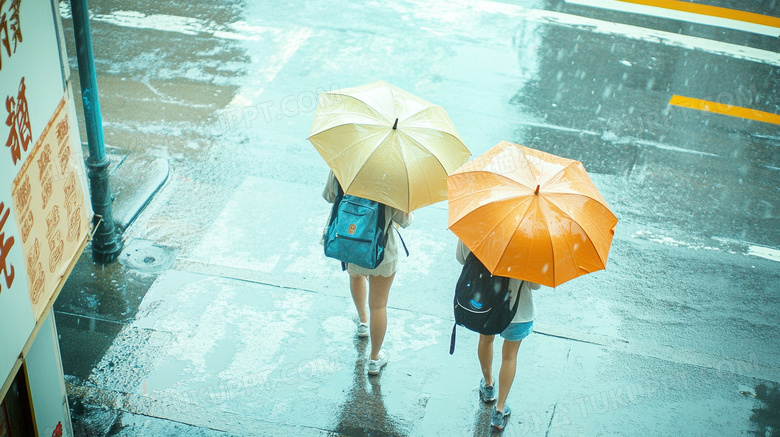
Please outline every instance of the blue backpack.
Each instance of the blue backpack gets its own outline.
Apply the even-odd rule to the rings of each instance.
[[[341,261],[344,269],[344,263],[350,263],[368,269],[376,268],[384,258],[385,247],[387,242],[385,216],[385,205],[381,203],[360,197],[344,194],[339,186],[338,194],[333,206],[330,222],[326,232],[324,250],[326,256]]]

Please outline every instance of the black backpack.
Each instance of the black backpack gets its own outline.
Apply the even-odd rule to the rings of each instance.
[[[517,312],[519,301],[519,294],[522,287],[521,283],[515,303],[510,307],[510,299],[509,278],[500,276],[492,275],[484,265],[473,253],[469,253],[466,259],[456,286],[454,301],[454,314],[455,322],[451,337],[450,354],[454,354],[455,338],[457,325],[463,326],[470,330],[486,335],[492,335],[499,334],[508,327]]]

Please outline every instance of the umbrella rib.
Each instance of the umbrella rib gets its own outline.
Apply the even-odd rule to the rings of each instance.
[[[430,153],[435,156],[433,152],[421,142],[415,138],[411,134],[409,130],[411,129],[428,130],[437,132],[450,137],[465,145],[459,137],[448,132],[435,129],[431,128],[419,127],[415,127],[411,128],[405,128],[403,133],[412,139],[415,143],[419,144],[425,151]]]
[[[547,186],[545,192],[546,194],[565,195],[572,195],[581,196],[597,202],[605,207],[609,209],[606,204],[606,200],[602,198],[602,199],[597,198],[590,194],[579,191],[571,192],[573,191],[554,191],[554,186],[552,187]]]
[[[553,284],[555,285],[557,284],[556,277],[556,261],[555,263],[556,256],[555,243],[554,245],[552,236],[549,238],[552,256],[551,265],[552,263],[552,270]],[[547,223],[548,228],[548,230],[550,225],[549,220]],[[546,214],[545,217],[547,216]]]
[[[597,231],[602,238],[607,238],[603,231],[602,233],[601,227],[594,223],[590,216],[586,215],[583,215],[583,219],[587,220],[592,226],[591,227]],[[581,226],[580,226],[585,234],[589,237],[590,242],[598,256],[602,264],[606,266],[606,260],[602,258],[601,253],[597,249],[590,234]],[[555,200],[549,199],[545,199],[549,202],[557,207],[561,212],[564,216],[576,223],[578,222],[554,201]],[[603,206],[611,213],[611,210],[599,202],[598,203]],[[573,193],[568,193],[565,195],[578,195]],[[593,198],[584,195],[584,197]],[[614,216],[614,212],[612,215]]]
[[[498,187],[503,188],[512,189],[516,186],[520,186],[529,190],[529,194],[523,193],[510,196],[500,199],[500,201],[523,197],[527,196],[532,193],[534,188],[530,187],[519,181],[508,177],[504,175],[485,170],[471,170],[467,173],[474,174],[482,173],[505,180],[504,182],[497,184]],[[463,196],[451,200],[459,200],[478,193],[487,192],[495,193],[497,188],[492,186],[482,189],[467,191]]]
[[[495,226],[493,226],[490,232],[486,232],[484,237],[480,242],[480,244],[485,241],[485,240],[498,226],[502,222],[509,216],[511,215],[511,213],[516,211],[524,205],[520,203],[505,214],[501,219],[496,221]],[[503,258],[507,251],[509,247],[509,243],[511,242],[511,238],[510,238],[501,253],[499,259]],[[526,207],[526,211],[517,223],[522,222],[526,218],[530,211],[530,207]]]
[[[313,137],[338,128],[348,126],[364,126],[373,128],[386,126],[380,122],[375,123],[377,124],[363,123],[359,123],[345,122],[335,125],[329,126],[329,127],[309,136],[307,139],[309,140]]]
[[[368,162],[379,149],[379,145],[385,142],[391,133],[392,129],[384,134],[384,137],[380,140],[376,142],[376,145],[369,155],[366,157],[365,162]],[[356,174],[354,179],[352,180],[357,179],[357,175],[361,173],[364,167],[361,167]],[[345,191],[346,193],[346,188]]]
[[[330,162],[337,158],[341,156],[346,152],[357,145],[359,143],[366,140],[366,139],[371,137],[364,137],[340,149],[338,153],[334,155],[334,159],[330,159],[332,160],[328,162]],[[327,130],[334,129],[332,128],[331,128]],[[322,131],[324,132],[328,131],[326,130],[327,131]]]

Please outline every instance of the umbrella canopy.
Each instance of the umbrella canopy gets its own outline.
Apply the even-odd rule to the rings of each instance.
[[[309,139],[332,170],[346,193],[374,200],[407,212],[447,199],[446,176],[467,161],[471,154],[460,138],[444,109],[383,81],[366,85],[320,93],[317,109]]]
[[[584,274],[604,269],[618,219],[611,211],[593,183],[581,163],[508,142],[503,141],[454,172],[447,179],[449,198],[449,227],[493,274],[521,279],[553,287]]]

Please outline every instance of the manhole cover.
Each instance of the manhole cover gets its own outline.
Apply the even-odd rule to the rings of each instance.
[[[175,260],[175,251],[164,247],[158,246],[149,241],[143,240],[132,240],[124,249],[120,257],[120,262],[124,265],[130,268],[149,273],[160,273],[171,268]]]

